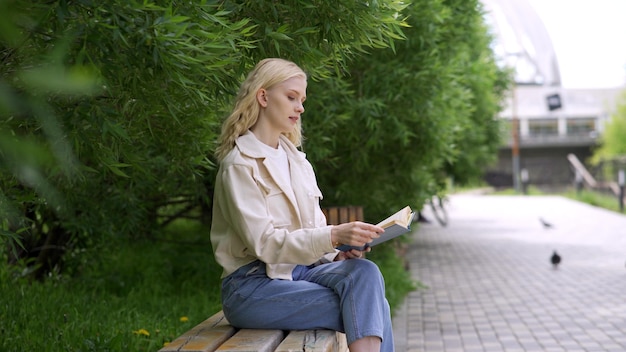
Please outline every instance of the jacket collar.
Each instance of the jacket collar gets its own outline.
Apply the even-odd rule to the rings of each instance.
[[[236,144],[242,154],[252,158],[263,158],[267,157],[262,153],[260,146],[260,142],[252,132],[248,130],[236,140]],[[291,141],[285,136],[281,134],[279,138],[279,142],[288,155],[290,160],[300,162],[305,160],[306,156],[303,152],[299,151]]]

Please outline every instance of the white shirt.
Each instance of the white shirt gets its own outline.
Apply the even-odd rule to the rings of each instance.
[[[291,184],[291,175],[289,167],[289,162],[288,157],[286,152],[279,142],[278,148],[273,148],[264,143],[260,143],[262,151],[261,152],[274,163],[278,166],[281,173],[277,176],[281,178],[282,184],[288,187],[288,189],[284,191],[295,198]]]

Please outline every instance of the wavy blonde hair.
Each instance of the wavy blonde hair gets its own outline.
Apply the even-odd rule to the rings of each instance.
[[[215,152],[218,161],[222,161],[229,152],[234,148],[236,139],[257,123],[260,112],[260,108],[256,98],[256,94],[261,88],[268,89],[293,77],[301,77],[307,79],[306,73],[301,68],[291,61],[277,58],[269,58],[260,61],[248,75],[246,79],[242,84],[239,90],[232,113],[226,118],[222,125],[221,134],[218,140],[218,145]],[[296,146],[300,146],[302,140],[301,123],[299,119],[292,132],[283,134]]]

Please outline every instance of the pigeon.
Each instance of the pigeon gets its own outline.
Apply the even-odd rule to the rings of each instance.
[[[553,226],[552,224],[548,222],[544,219],[541,217],[540,216],[539,220],[543,226],[544,228],[549,229],[547,228],[552,228]]]
[[[555,250],[552,255],[550,259],[550,261],[552,264],[554,269],[557,269],[559,264],[560,264],[562,258],[561,257]]]

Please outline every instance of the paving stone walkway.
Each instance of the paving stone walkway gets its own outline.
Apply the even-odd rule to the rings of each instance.
[[[489,352],[494,351],[588,351],[626,351],[626,216],[556,196],[506,196],[462,194],[451,196],[447,205],[450,221],[447,227],[440,227],[426,210],[424,214],[432,223],[420,225],[412,234],[413,241],[408,252],[412,277],[427,286],[411,293],[394,317],[394,328],[397,351]],[[554,249],[562,256],[562,263],[555,270],[549,260]],[[543,227],[540,218],[552,224],[551,228]]]

